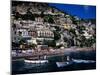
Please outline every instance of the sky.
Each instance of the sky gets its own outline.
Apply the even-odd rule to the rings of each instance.
[[[67,4],[63,4],[53,3],[49,3],[49,6],[51,6],[55,7],[60,10],[64,12],[68,13],[74,16],[78,16],[79,18],[88,19],[95,19],[96,17],[96,6],[83,5],[79,5]]]

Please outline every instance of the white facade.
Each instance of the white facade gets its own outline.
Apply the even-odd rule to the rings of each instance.
[[[20,32],[22,37],[26,37],[30,35],[28,35],[28,31],[29,30],[25,29],[19,28],[21,29],[17,29],[16,34],[19,35],[20,35]]]
[[[40,37],[49,37],[47,38],[51,37],[54,37],[54,35],[52,31],[43,30],[45,31],[40,30],[38,31],[37,32],[37,36]]]

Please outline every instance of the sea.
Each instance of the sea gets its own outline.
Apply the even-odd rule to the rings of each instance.
[[[64,55],[55,56],[49,57],[47,60],[50,62],[43,64],[36,64],[32,63],[24,62],[25,59],[13,61],[12,61],[11,65],[12,63],[12,73],[13,75],[18,74],[25,74],[34,73],[38,73],[53,72],[68,71],[76,71],[85,70],[89,70],[96,69],[96,51],[94,50],[90,50],[92,51],[82,51],[72,52],[69,54],[65,53]],[[70,63],[70,65],[66,65],[61,67],[58,67],[56,63],[59,62],[61,62],[62,61],[62,57],[63,58],[63,62],[66,62],[66,57],[68,56],[71,57],[69,58],[74,60],[71,60],[71,65]]]

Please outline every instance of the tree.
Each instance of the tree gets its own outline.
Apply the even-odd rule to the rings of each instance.
[[[16,24],[12,24],[12,27],[15,31],[16,27]]]
[[[82,47],[86,46],[85,41],[86,43],[86,39],[85,36],[81,36],[80,39],[80,44],[81,42],[80,47]]]
[[[48,22],[50,23],[54,23],[53,17],[51,16],[49,16]]]
[[[57,26],[55,26],[56,31],[61,31],[61,28]]]
[[[74,25],[75,23],[77,25],[78,24],[77,21],[74,16],[71,16],[71,19]]]
[[[61,37],[60,33],[58,31],[54,31],[54,40],[59,40]]]
[[[68,31],[71,33],[75,35],[76,35],[75,29],[72,29],[72,28]]]
[[[29,46],[30,48],[34,48],[38,45],[34,44],[30,44]]]
[[[53,16],[52,15],[48,15],[44,17],[44,22],[53,23],[54,23]]]
[[[45,41],[45,44],[49,46],[50,47],[55,47],[56,45],[56,44],[55,40],[51,41]]]
[[[18,13],[20,12],[15,12],[15,19],[21,18],[21,14]]]
[[[67,47],[73,46],[73,39],[70,39],[66,37],[63,38],[64,42],[68,43],[67,44],[66,43]]]
[[[26,41],[25,39],[21,39],[19,42],[19,44],[23,44],[27,42]]]
[[[44,11],[41,11],[40,17],[41,16],[43,19],[44,15]]]

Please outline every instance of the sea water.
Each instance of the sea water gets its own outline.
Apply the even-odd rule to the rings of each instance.
[[[65,52],[65,55],[54,56],[49,58],[48,59],[49,62],[44,64],[37,64],[27,63],[23,61],[25,60],[13,61],[12,64],[12,73],[15,74],[20,74],[33,73],[37,73],[50,72],[65,71],[70,71],[79,70],[83,70],[96,69],[96,52],[94,51],[80,51],[76,52],[73,52],[68,55],[67,56]],[[61,67],[59,68],[56,64],[56,62],[61,62],[62,61],[62,57],[63,57],[63,61],[67,62],[66,61],[66,58],[64,57],[66,57],[68,56],[73,59],[71,60],[73,63],[74,64],[63,66],[65,67]]]

